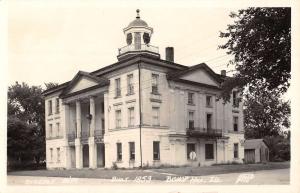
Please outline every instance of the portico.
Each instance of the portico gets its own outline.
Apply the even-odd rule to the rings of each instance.
[[[90,77],[85,77],[81,73],[79,78],[75,76],[73,86],[66,88],[64,92],[61,95],[62,100],[65,111],[65,121],[66,133],[68,144],[68,148],[66,148],[67,154],[67,168],[77,168],[79,169],[85,167],[91,168],[104,167],[104,149],[103,138],[105,131],[104,104],[104,96],[107,95],[107,85],[101,80],[92,76],[92,78],[97,80],[97,82],[93,81]],[[83,88],[80,86],[82,81],[90,81],[90,87]]]

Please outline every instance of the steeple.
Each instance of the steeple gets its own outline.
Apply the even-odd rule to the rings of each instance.
[[[149,27],[147,23],[143,20],[140,17],[140,11],[138,8],[136,11],[137,14],[136,19],[129,23],[129,25],[123,29],[123,31],[125,35],[127,46],[125,46],[119,49],[118,57],[117,55],[118,60],[121,60],[130,56],[138,54],[147,54],[156,57],[160,58],[158,47],[152,46],[149,44],[153,33],[153,28]]]

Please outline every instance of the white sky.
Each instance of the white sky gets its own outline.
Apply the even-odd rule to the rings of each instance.
[[[226,68],[226,63],[230,57],[225,56],[225,50],[217,50],[217,46],[225,41],[219,37],[219,31],[225,31],[227,24],[233,21],[228,15],[232,11],[237,11],[235,7],[211,7],[210,3],[194,6],[179,6],[179,4],[147,4],[142,1],[135,3],[128,3],[110,4],[99,1],[89,1],[85,3],[78,1],[71,3],[55,1],[22,1],[13,1],[9,4],[8,25],[8,84],[12,84],[16,81],[29,83],[31,85],[42,85],[46,82],[55,82],[62,83],[71,79],[80,70],[90,72],[116,62],[117,49],[126,45],[125,37],[122,30],[136,17],[136,8],[140,9],[141,18],[154,28],[154,33],[151,40],[151,44],[160,48],[161,59],[165,59],[165,47],[173,45],[175,52],[175,62],[189,66],[205,62],[217,73]]]

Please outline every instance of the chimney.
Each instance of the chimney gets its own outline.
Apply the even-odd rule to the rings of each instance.
[[[221,70],[221,74],[222,76],[226,76],[226,70]]]
[[[174,62],[174,48],[172,47],[166,47],[166,61]]]

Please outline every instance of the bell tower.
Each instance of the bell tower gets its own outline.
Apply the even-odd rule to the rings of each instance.
[[[127,58],[134,55],[141,54],[145,54],[160,58],[159,51],[158,47],[157,47],[150,45],[151,35],[152,37],[153,32],[153,28],[149,27],[147,23],[143,20],[140,17],[140,11],[138,8],[136,11],[137,14],[136,19],[129,23],[129,25],[123,29],[123,31],[125,35],[127,45],[123,47],[118,49],[119,52],[117,57],[119,61],[120,60]]]

